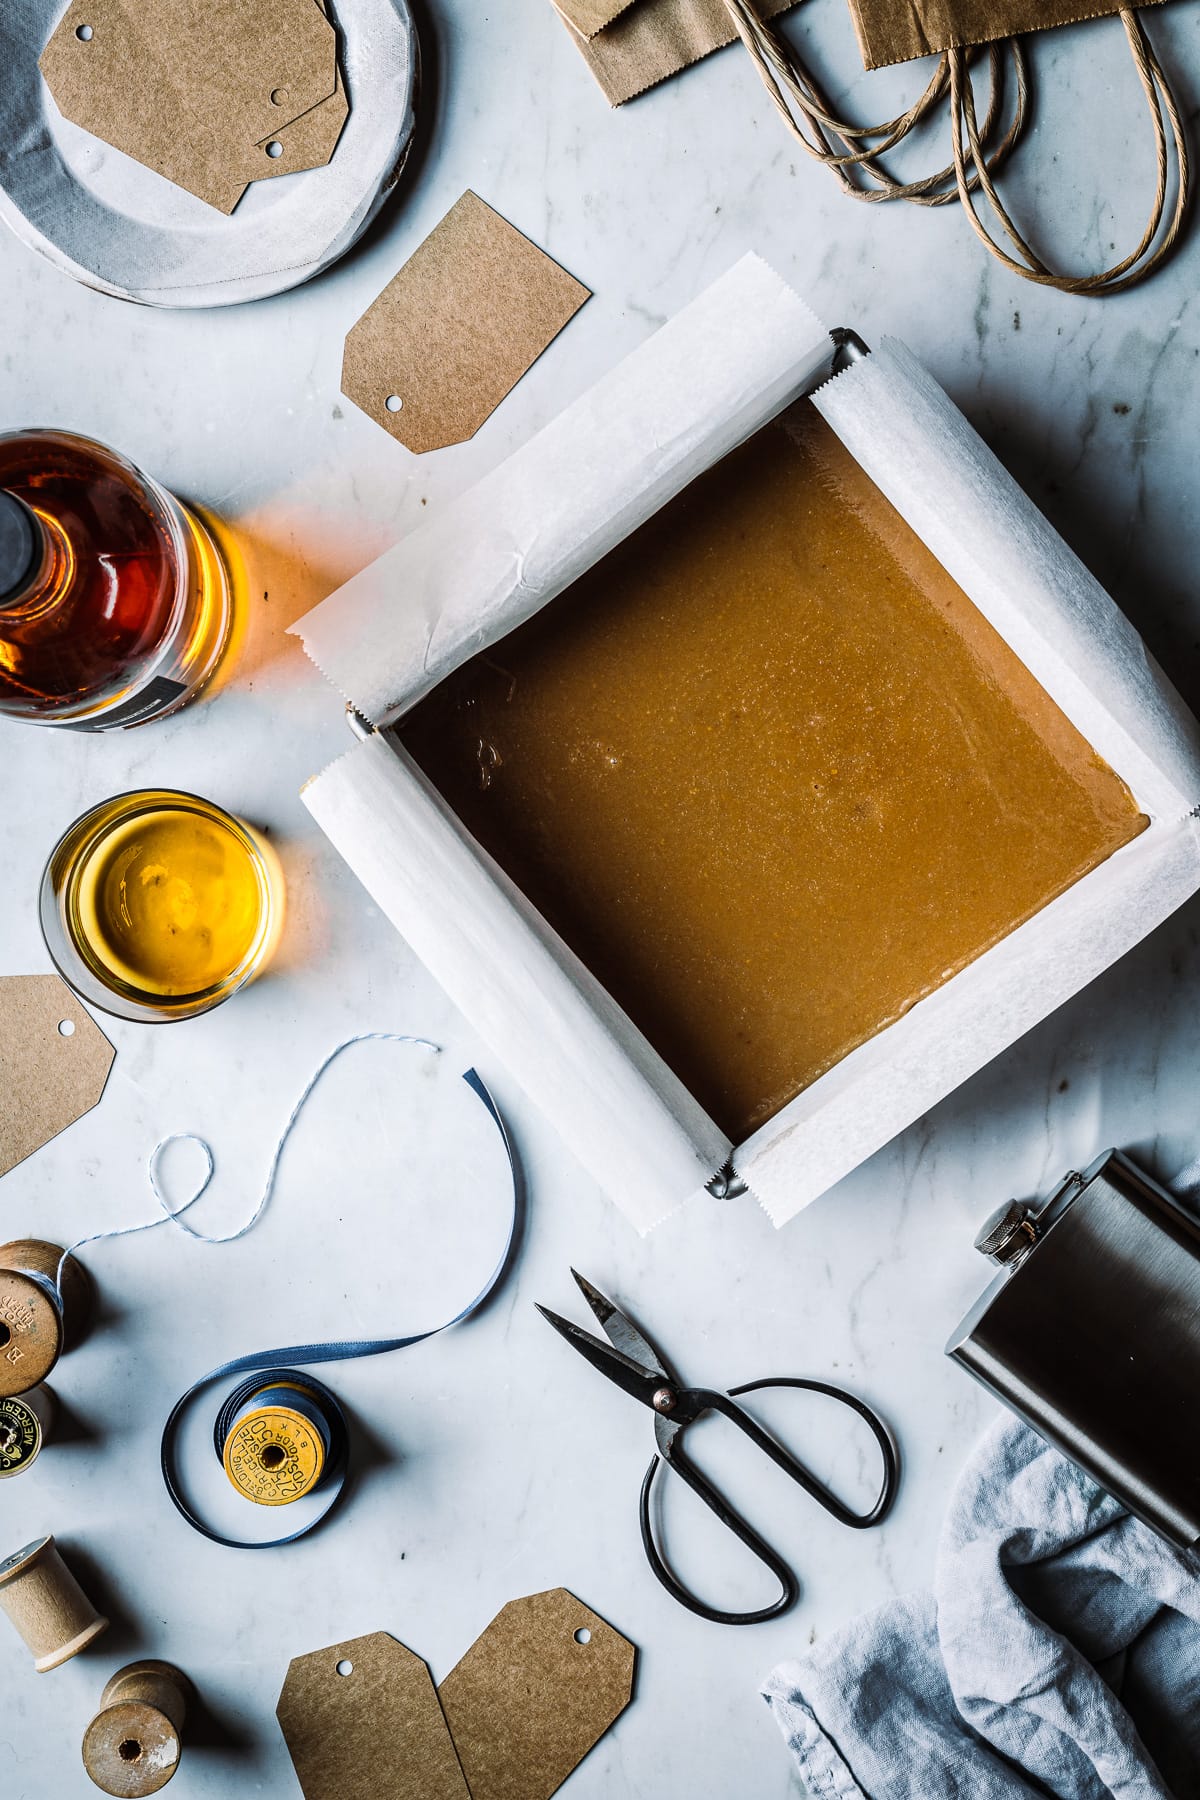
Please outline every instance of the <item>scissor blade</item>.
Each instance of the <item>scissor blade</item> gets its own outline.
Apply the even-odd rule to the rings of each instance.
[[[618,1350],[544,1307],[535,1303],[540,1314],[582,1355],[597,1369],[630,1395],[648,1406],[652,1405],[652,1395],[662,1383],[661,1374],[643,1367]]]
[[[627,1316],[573,1267],[572,1276],[606,1335],[615,1348],[636,1364],[650,1371],[659,1383],[669,1382],[670,1377],[662,1366],[659,1354]]]

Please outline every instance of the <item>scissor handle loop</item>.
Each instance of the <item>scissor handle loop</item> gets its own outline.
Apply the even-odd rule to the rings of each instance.
[[[887,1425],[867,1404],[845,1390],[815,1379],[783,1377],[762,1379],[731,1388],[727,1395],[711,1395],[716,1410],[736,1424],[813,1498],[845,1526],[862,1530],[882,1522],[892,1507],[899,1484],[899,1460],[895,1444]],[[868,1426],[881,1453],[883,1478],[879,1494],[870,1510],[860,1515],[849,1508],[822,1482],[772,1438],[748,1413],[725,1402],[746,1394],[772,1387],[789,1387],[820,1393],[852,1409]]]
[[[766,1378],[733,1388],[726,1394],[701,1389],[679,1390],[677,1400],[682,1422],[675,1426],[668,1417],[655,1419],[659,1450],[646,1471],[640,1494],[640,1522],[643,1545],[651,1570],[675,1600],[697,1615],[720,1624],[745,1625],[765,1622],[787,1611],[798,1596],[798,1585],[792,1570],[724,1498],[688,1458],[681,1444],[686,1424],[713,1410],[731,1422],[841,1524],[861,1530],[879,1523],[892,1507],[899,1481],[898,1455],[886,1424],[865,1403],[841,1389],[817,1380],[801,1378]],[[654,1539],[650,1497],[660,1463],[666,1461],[718,1518],[780,1580],[781,1594],[772,1605],[741,1614],[715,1609],[684,1588],[664,1560]],[[735,1402],[736,1397],[771,1387],[791,1387],[821,1393],[846,1405],[867,1423],[882,1455],[883,1481],[877,1500],[867,1513],[855,1513]]]
[[[797,1598],[798,1586],[790,1568],[709,1483],[675,1443],[665,1457],[656,1453],[646,1472],[640,1493],[640,1525],[644,1550],[652,1572],[676,1601],[697,1615],[717,1624],[748,1625],[767,1621],[789,1610]],[[654,1540],[651,1509],[651,1494],[657,1471],[665,1459],[714,1513],[780,1581],[782,1591],[775,1602],[764,1608],[743,1613],[734,1613],[713,1608],[686,1589],[667,1566]]]

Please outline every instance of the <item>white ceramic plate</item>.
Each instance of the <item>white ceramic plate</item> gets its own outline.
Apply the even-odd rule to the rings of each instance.
[[[63,0],[0,0],[0,215],[24,241],[61,269],[89,286],[124,299],[162,307],[204,307],[240,303],[285,291],[304,282],[342,256],[369,224],[399,179],[413,136],[419,60],[416,33],[407,0],[334,0],[342,66],[351,112],[332,160],[326,167],[254,183],[230,217],[223,214],[62,118],[38,68],[38,58],[66,6]]]

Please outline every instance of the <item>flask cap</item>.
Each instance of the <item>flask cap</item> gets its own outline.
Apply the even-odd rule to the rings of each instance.
[[[994,1262],[1003,1266],[1011,1266],[1022,1260],[1036,1242],[1040,1233],[1031,1209],[1027,1203],[1014,1200],[993,1213],[975,1238],[975,1248]]]

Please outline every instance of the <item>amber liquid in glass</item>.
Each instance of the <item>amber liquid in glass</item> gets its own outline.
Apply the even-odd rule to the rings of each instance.
[[[172,790],[146,790],[106,800],[74,823],[55,848],[43,878],[39,912],[48,949],[60,973],[83,999],[119,1016],[148,1022],[191,1017],[220,1003],[263,971],[279,939],[285,910],[284,879],[272,846],[257,831],[205,799]]]
[[[229,633],[230,589],[221,556],[201,521],[123,458],[91,441],[64,433],[33,431],[0,437],[0,487],[17,496],[35,514],[45,547],[26,588],[0,601],[0,712],[39,722],[100,729],[139,723],[182,705],[213,672]]]

